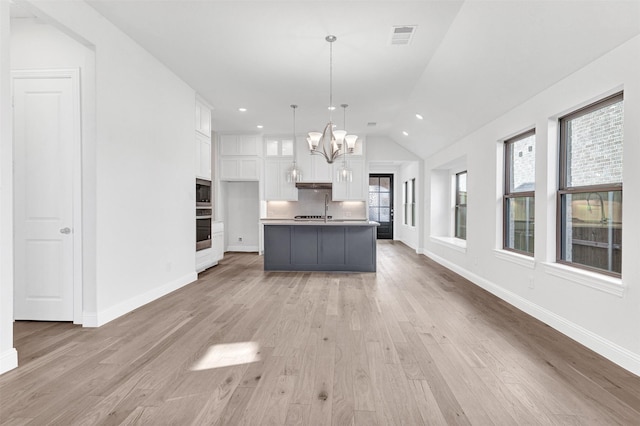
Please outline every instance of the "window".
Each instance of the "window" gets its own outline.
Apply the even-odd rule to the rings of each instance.
[[[466,228],[467,206],[467,172],[465,171],[456,174],[455,210],[455,228],[454,237],[466,240]]]
[[[409,182],[411,183],[410,190],[410,196],[411,194],[410,203],[411,212],[410,219],[411,217],[410,223],[412,227],[415,227],[416,207],[415,186],[415,178],[414,178]]]
[[[534,255],[535,191],[535,131],[532,130],[505,141],[505,179],[504,202],[503,247],[508,250],[512,250],[523,254]]]
[[[622,233],[622,172],[623,126],[623,95],[621,93],[560,118],[560,178],[558,196],[558,222],[557,261],[617,276],[621,275]]]
[[[409,211],[409,200],[408,181],[404,181],[406,182],[403,182],[403,203],[404,211],[403,224],[407,225],[408,223]]]
[[[404,224],[414,227],[415,225],[415,178],[404,182],[403,185],[403,194],[404,216]]]

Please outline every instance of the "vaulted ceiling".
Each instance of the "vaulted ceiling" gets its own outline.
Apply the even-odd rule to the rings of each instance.
[[[324,38],[331,33],[338,37],[333,46],[333,104],[347,103],[347,130],[354,134],[387,136],[423,158],[461,138],[631,38],[640,33],[640,1],[523,1],[428,1],[289,1],[89,0],[89,4],[175,72],[213,106],[214,129],[219,132],[241,132],[290,135],[292,128],[291,104],[298,104],[296,126],[300,133],[321,129],[328,119],[329,87],[329,45]],[[391,45],[392,27],[406,25],[417,26],[410,45]],[[333,118],[342,128],[343,114],[339,107]],[[240,106],[248,109],[243,114],[237,110]]]

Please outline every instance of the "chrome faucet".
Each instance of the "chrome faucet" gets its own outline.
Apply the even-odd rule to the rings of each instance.
[[[327,194],[325,194],[325,198],[324,213],[324,222],[326,223],[328,219],[328,213],[329,199],[329,195]]]

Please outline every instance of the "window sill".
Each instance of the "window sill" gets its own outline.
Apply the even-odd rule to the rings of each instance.
[[[458,238],[448,237],[443,237],[431,236],[430,239],[433,242],[444,246],[463,253],[466,253],[466,241]]]
[[[533,257],[501,249],[494,249],[494,253],[497,258],[503,260],[520,265],[529,269],[535,269],[535,260]]]
[[[583,270],[569,266],[556,263],[543,263],[545,270],[548,274],[574,282],[607,293],[623,298],[627,289],[620,278],[611,277],[593,272]]]

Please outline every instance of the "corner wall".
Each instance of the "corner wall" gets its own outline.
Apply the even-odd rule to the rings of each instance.
[[[17,367],[17,353],[13,345],[13,189],[13,167],[11,95],[10,56],[10,3],[5,1],[0,1],[0,374]]]
[[[83,199],[83,220],[94,225],[95,234],[90,236],[89,251],[85,250],[85,263],[95,265],[95,310],[84,310],[84,326],[99,326],[161,296],[195,280],[194,161],[195,91],[156,59],[84,2],[62,2],[32,1],[36,15],[84,44],[95,46],[95,97],[92,101],[96,112],[94,141],[87,141],[83,131],[83,149],[94,153],[92,170],[83,169],[83,196],[95,198],[89,205]]]
[[[640,256],[640,221],[634,220],[640,208],[640,168],[635,166],[636,159],[640,158],[640,61],[640,36],[637,36],[446,149],[426,159],[424,191],[426,207],[424,215],[423,253],[505,300],[636,374],[640,373],[640,265],[637,260]],[[624,206],[622,280],[610,279],[599,274],[583,273],[572,268],[563,268],[555,263],[555,210],[557,182],[557,118],[562,115],[624,89]],[[536,128],[536,243],[534,259],[520,258],[501,250],[501,213],[502,161],[497,152],[505,138],[534,127]],[[462,252],[435,242],[430,238],[435,232],[430,206],[432,177],[447,164],[466,155],[468,175],[468,208],[466,249]]]

